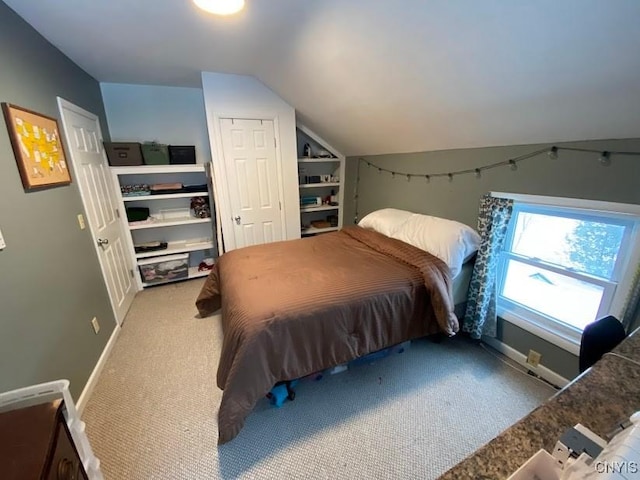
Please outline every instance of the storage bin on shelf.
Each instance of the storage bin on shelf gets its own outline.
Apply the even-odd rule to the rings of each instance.
[[[178,254],[154,257],[142,260],[138,260],[138,264],[143,281],[148,284],[156,284],[183,279],[187,279],[189,275],[188,271],[189,267],[189,253]]]
[[[146,142],[141,145],[142,153],[145,166],[146,165],[168,165],[170,161],[168,146],[169,145],[152,142]]]
[[[125,142],[104,142],[104,146],[110,166],[139,166],[143,165],[143,160],[141,147],[141,143]]]
[[[170,145],[168,146],[170,164],[195,164],[196,162],[195,146],[175,145]]]

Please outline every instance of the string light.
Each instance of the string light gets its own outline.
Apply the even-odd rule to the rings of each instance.
[[[426,183],[430,183],[431,179],[441,177],[447,178],[449,182],[453,181],[454,176],[459,175],[472,174],[478,179],[482,178],[482,172],[488,170],[505,166],[509,166],[514,171],[518,170],[518,163],[520,162],[546,153],[552,159],[557,159],[561,150],[578,152],[593,153],[599,154],[599,163],[603,166],[610,166],[612,163],[612,155],[640,156],[640,152],[616,151],[604,151],[580,148],[551,146],[522,155],[521,156],[474,168],[443,173],[411,173],[395,171],[384,169],[363,158],[359,158],[359,161],[367,163],[369,167],[376,167],[380,175],[383,171],[390,173],[393,179],[396,174],[405,177],[410,181],[411,177],[422,176]]]
[[[355,221],[357,224],[358,218],[358,196],[357,192],[360,181],[360,163],[365,162],[369,168],[374,167],[380,175],[383,171],[390,173],[393,179],[396,174],[406,177],[409,183],[412,177],[423,177],[428,185],[431,181],[431,178],[446,177],[449,182],[453,182],[455,175],[474,174],[476,179],[482,178],[482,171],[508,166],[514,171],[518,168],[517,163],[546,153],[550,159],[557,159],[561,150],[593,154],[594,153],[599,154],[599,164],[606,167],[612,165],[612,156],[616,155],[621,156],[640,156],[640,152],[620,151],[605,151],[573,147],[565,147],[551,146],[538,150],[513,158],[474,168],[455,171],[444,173],[414,173],[400,172],[384,169],[373,163],[363,158],[358,158],[358,173],[355,185]]]

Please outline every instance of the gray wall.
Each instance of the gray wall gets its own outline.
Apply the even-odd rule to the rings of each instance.
[[[66,378],[70,380],[72,392],[77,399],[115,326],[115,322],[89,231],[79,229],[75,215],[84,212],[75,177],[72,185],[27,193],[23,189],[5,124],[3,119],[0,126],[0,226],[8,247],[0,252],[0,392],[45,381]],[[11,103],[58,118],[56,96],[60,96],[99,115],[104,130],[107,124],[98,83],[51,45],[7,6],[0,1],[0,101]],[[100,334],[95,335],[90,325],[92,316],[97,316],[101,324]]]
[[[561,151],[558,159],[551,159],[544,155],[519,162],[516,172],[507,167],[484,171],[480,180],[473,175],[455,176],[452,183],[445,178],[436,178],[427,184],[424,178],[413,178],[410,182],[398,175],[394,178],[364,165],[360,167],[358,218],[374,210],[386,207],[393,207],[458,220],[475,228],[480,197],[486,192],[497,191],[581,198],[617,202],[640,204],[640,157],[614,156],[611,167],[599,165],[597,154],[585,154]],[[385,155],[362,157],[382,167],[403,172],[420,174],[445,172],[477,167],[508,159],[546,146],[544,145],[513,146]],[[578,358],[506,322],[501,322],[499,334],[501,341],[526,354],[530,347],[543,353],[543,364],[567,378],[572,378],[577,372]],[[564,143],[559,145],[589,148],[600,150],[640,151],[640,139],[629,139]],[[354,196],[358,157],[350,157],[347,162],[345,201],[345,225],[352,223],[355,215]]]

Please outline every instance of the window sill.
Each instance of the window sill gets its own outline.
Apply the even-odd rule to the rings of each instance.
[[[504,320],[519,327],[528,332],[566,351],[574,355],[579,356],[580,346],[580,338],[576,338],[559,333],[550,329],[545,325],[544,326],[533,320],[525,318],[521,315],[507,308],[499,307],[498,312],[498,316]]]

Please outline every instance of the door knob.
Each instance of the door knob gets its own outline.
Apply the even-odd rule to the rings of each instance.
[[[240,225],[241,223],[241,217],[239,216],[235,216],[234,219],[237,225]]]
[[[110,244],[108,239],[102,239],[98,238],[97,241],[98,246],[102,247],[102,246]]]

